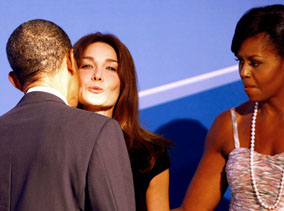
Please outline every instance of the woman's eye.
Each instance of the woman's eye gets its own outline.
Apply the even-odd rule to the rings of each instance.
[[[243,64],[244,62],[244,60],[239,58],[234,59],[240,64]]]
[[[92,66],[87,64],[83,65],[80,67],[83,69],[88,69],[92,68]]]
[[[241,68],[244,64],[244,60],[240,58],[239,58],[234,59],[238,62],[239,68]]]
[[[250,65],[253,67],[257,67],[260,63],[255,61],[250,61]]]
[[[116,71],[116,68],[109,66],[106,67],[107,70]]]

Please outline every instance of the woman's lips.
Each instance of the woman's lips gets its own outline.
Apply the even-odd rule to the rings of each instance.
[[[245,85],[244,87],[245,91],[248,91],[253,89],[257,87],[256,86],[250,85]]]
[[[102,93],[104,90],[101,88],[97,86],[91,86],[93,87],[88,87],[88,90],[93,93]]]

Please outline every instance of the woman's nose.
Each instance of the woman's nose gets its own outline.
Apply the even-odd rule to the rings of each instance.
[[[93,78],[93,80],[98,81],[102,81],[102,77],[97,75],[96,74]]]
[[[251,76],[251,72],[250,68],[248,64],[244,63],[245,64],[239,65],[240,77],[242,78],[246,78]]]
[[[95,71],[94,69],[94,73],[92,79],[92,80],[97,81],[103,81],[103,77],[100,69],[98,67]]]

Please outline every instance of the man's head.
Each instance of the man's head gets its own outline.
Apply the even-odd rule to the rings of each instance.
[[[72,75],[77,74],[74,68],[76,65],[73,61],[73,52],[69,53],[72,46],[69,38],[65,32],[57,25],[49,21],[38,19],[35,20],[27,21],[16,28],[10,36],[6,46],[7,57],[13,70],[12,75],[17,78],[18,85],[17,87],[21,86],[23,91],[32,84],[38,81],[40,81],[46,78],[51,78],[57,75],[62,68],[62,64],[66,70],[67,68]],[[76,77],[66,77],[66,79],[60,77],[64,80],[69,80],[61,83],[72,88],[71,83],[75,82],[74,86],[76,86]],[[66,93],[68,99],[70,94],[71,93]],[[64,62],[67,64],[64,66]]]

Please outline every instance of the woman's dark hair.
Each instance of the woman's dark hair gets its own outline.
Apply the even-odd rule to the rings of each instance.
[[[109,44],[116,52],[118,59],[118,70],[117,70],[120,81],[120,94],[115,106],[113,114],[113,119],[117,120],[122,128],[130,155],[138,150],[146,151],[148,155],[148,165],[139,170],[146,172],[152,169],[157,159],[163,151],[155,149],[158,149],[166,150],[166,146],[170,145],[169,141],[142,128],[139,122],[138,95],[135,65],[132,56],[127,48],[115,35],[109,34],[103,34],[98,32],[96,33],[90,34],[83,37],[74,44],[74,54],[79,67],[81,64],[81,59],[86,48],[91,44],[97,42],[103,42]]]
[[[236,55],[238,52],[243,42],[247,39],[256,35],[260,33],[266,33],[270,37],[269,41],[273,44],[279,55],[279,56],[284,57],[284,5],[279,4],[275,5],[271,5],[263,7],[254,8],[245,13],[242,17],[237,24],[233,38],[231,48],[232,52]]]

